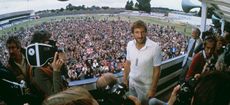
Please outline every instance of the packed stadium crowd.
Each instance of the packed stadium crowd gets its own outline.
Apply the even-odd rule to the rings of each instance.
[[[20,105],[28,104],[35,105],[56,105],[60,104],[83,105],[109,105],[107,104],[116,105],[184,105],[208,105],[207,102],[211,105],[229,105],[229,89],[230,85],[228,81],[230,80],[229,75],[230,38],[229,29],[227,25],[222,36],[214,31],[206,31],[201,33],[199,28],[193,26],[190,38],[176,31],[174,26],[162,26],[154,24],[146,23],[140,20],[134,22],[122,20],[119,16],[112,20],[110,15],[106,18],[99,20],[94,17],[70,17],[59,20],[53,19],[52,21],[25,28],[21,27],[18,31],[11,31],[2,36],[0,44],[1,48],[1,52],[0,73],[1,85],[0,90],[0,103],[11,105],[19,104]],[[155,97],[157,92],[158,82],[160,78],[161,67],[162,61],[181,55],[184,54],[184,58],[181,69],[179,83],[173,90],[170,98],[167,103],[160,100]],[[77,87],[69,88],[69,80],[79,80],[98,77],[96,81],[96,90],[92,91]],[[122,83],[119,83],[118,79],[111,73],[123,72]],[[52,60],[49,60],[46,55],[51,56]],[[218,98],[209,96],[218,96]],[[203,91],[204,89],[209,91]]]
[[[115,20],[110,20],[106,18],[99,20],[94,17],[68,17],[59,21],[44,22],[40,25],[36,25],[32,27],[23,28],[17,31],[13,32],[7,33],[7,35],[1,37],[0,43],[1,49],[0,56],[3,63],[6,64],[8,57],[7,50],[5,46],[5,40],[9,36],[15,35],[19,37],[22,43],[22,46],[25,47],[30,44],[31,38],[35,30],[46,30],[51,33],[50,39],[55,40],[57,47],[64,50],[67,56],[68,74],[71,80],[79,80],[88,78],[99,77],[102,73],[109,72],[116,73],[122,70],[124,65],[126,54],[126,45],[128,41],[132,40],[131,30],[130,29],[131,25],[131,21],[125,21],[121,19],[118,15]],[[148,28],[148,37],[161,45],[163,60],[165,60],[184,54],[187,44],[187,37],[181,33],[176,31],[174,26],[161,26],[157,24],[147,24]]]

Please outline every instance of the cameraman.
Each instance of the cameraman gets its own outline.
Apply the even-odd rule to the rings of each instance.
[[[199,80],[197,85],[196,85],[191,105],[229,105],[230,103],[230,72],[224,71],[222,72],[216,71],[206,74],[201,76],[200,80]],[[180,87],[179,85],[175,87],[168,102],[168,105],[174,105],[175,101],[176,102],[177,95],[178,91],[179,93]]]
[[[230,71],[230,58],[229,60],[230,56],[230,44],[226,45],[226,48],[224,50],[224,51],[219,57],[216,64],[215,65],[216,69],[219,71],[225,70],[226,71]]]
[[[11,82],[19,83],[23,81],[26,83],[28,83],[30,82],[29,77],[29,71],[31,70],[31,66],[27,63],[25,56],[25,49],[22,48],[21,43],[17,36],[9,36],[9,37],[6,42],[6,47],[8,51],[9,55],[9,58],[8,63],[5,69],[9,74],[7,74],[3,79],[2,76],[4,74],[1,74],[1,80],[4,79]],[[29,100],[23,99],[24,95],[23,93],[17,92],[17,88],[9,88],[13,86],[15,86],[11,83],[1,82],[5,84],[3,85],[1,85],[1,95],[4,94],[2,97],[7,104],[12,105],[10,104],[15,105],[16,103],[19,105],[24,104],[22,103]],[[26,94],[30,93],[30,88],[32,87],[27,84],[27,88],[25,88],[24,93]],[[1,70],[3,67],[2,65]],[[12,79],[13,78],[15,79]],[[6,89],[7,88],[9,89]],[[6,98],[7,97],[9,98]],[[13,97],[15,98],[12,98]],[[13,99],[15,100],[12,100]]]
[[[101,78],[100,76],[96,82],[96,85],[98,93],[96,94],[95,92],[94,98],[97,99],[98,103],[101,105],[141,105],[141,103],[136,97],[132,96],[127,96],[127,88],[123,83],[123,85],[118,83],[117,78],[111,73],[106,73],[101,76]],[[99,94],[101,95],[97,96],[95,96]]]
[[[65,64],[66,58],[64,52],[55,52],[53,61],[51,62],[53,63],[48,62],[48,63],[41,67],[33,67],[31,73],[31,81],[37,90],[36,93],[41,95],[43,99],[46,97],[59,92],[65,89],[66,88],[65,79],[64,81],[62,77],[63,77],[61,73],[64,71],[66,71],[68,70],[64,67],[62,66]],[[34,32],[31,43],[40,43],[52,45],[54,48],[55,46],[55,41],[49,40],[49,39],[51,35],[48,31],[42,30],[43,31],[38,31]]]
[[[70,88],[69,88],[63,91],[56,94],[50,96],[44,100],[42,105],[99,105],[89,92],[85,88],[79,87],[72,87]]]
[[[211,60],[210,58],[216,59],[215,55],[214,54],[215,49],[216,45],[216,38],[213,36],[209,36],[205,38],[204,43],[204,50],[203,50],[196,54],[192,60],[192,62],[186,75],[185,81],[186,79],[188,82],[189,78],[193,77],[197,75],[199,75],[203,72],[205,64]],[[214,63],[215,65],[215,62]]]
[[[230,31],[229,30],[225,30],[224,34],[224,38],[226,46],[223,53],[220,55],[215,66],[218,71],[224,70],[229,71],[230,71],[230,58],[229,60],[230,56]],[[226,28],[224,29],[228,29],[230,28]]]
[[[222,71],[224,72],[217,71],[213,71],[206,74],[201,74],[201,76],[197,84],[194,89],[194,91],[192,94],[192,99],[189,105],[229,105],[230,103],[230,72],[228,71]],[[180,85],[177,85],[173,90],[173,91],[169,100],[168,103],[166,103],[162,101],[155,98],[151,99],[149,103],[151,103],[148,105],[185,105],[178,102],[178,96],[181,94],[179,94],[182,88]]]
[[[28,82],[28,72],[30,68],[29,64],[26,62],[25,53],[24,49],[22,48],[20,40],[19,41],[18,37],[14,36],[9,36],[9,37],[6,42],[6,47],[8,51],[9,55],[9,61],[8,59],[7,69],[11,72],[12,72],[15,77],[16,77],[16,82],[21,82],[19,81],[23,80],[27,82]]]

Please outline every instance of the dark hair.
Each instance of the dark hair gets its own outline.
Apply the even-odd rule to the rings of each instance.
[[[51,35],[48,31],[44,30],[39,30],[41,31],[35,31],[32,37],[31,43],[37,43],[35,42],[40,43],[45,43],[43,42],[48,41],[51,36]]]
[[[206,31],[202,32],[202,39],[205,40],[205,38],[210,37],[208,36],[213,36],[213,33],[209,31]]]
[[[6,46],[8,44],[14,43],[15,44],[17,48],[21,48],[21,43],[18,38],[17,36],[9,36],[9,37],[6,42]]]
[[[54,50],[57,50],[56,41],[52,40],[50,40],[51,35],[48,31],[44,30],[39,30],[41,31],[35,31],[32,38],[31,43],[45,43],[51,45],[56,49]]]
[[[229,105],[230,99],[230,72],[225,71],[219,72],[221,71],[215,71],[208,74],[202,76],[195,89],[194,96],[193,104],[191,105]]]
[[[223,42],[224,45],[225,43],[225,41],[223,36],[218,36],[220,35],[216,36],[216,40],[219,41]]]
[[[216,47],[216,43],[217,41],[215,36],[212,35],[210,36],[205,37],[204,41],[204,45],[205,47],[208,42],[213,43],[214,41]]]
[[[144,28],[145,32],[147,32],[147,27],[145,23],[143,21],[139,20],[135,22],[134,22],[131,28],[131,32],[134,33],[134,29],[137,28]]]

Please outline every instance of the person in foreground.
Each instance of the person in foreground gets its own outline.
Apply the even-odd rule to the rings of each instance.
[[[185,80],[189,80],[190,78],[195,76],[198,75],[199,75],[205,72],[212,71],[210,70],[205,70],[204,67],[206,63],[211,61],[212,59],[214,61],[212,61],[214,64],[217,62],[214,62],[218,58],[214,55],[216,44],[216,38],[213,36],[209,36],[205,38],[204,43],[204,49],[198,53],[193,57],[192,62],[186,75]]]
[[[44,66],[38,67],[33,67],[30,74],[31,74],[31,83],[35,86],[36,90],[35,92],[40,95],[43,99],[49,96],[57,93],[67,88],[67,87],[62,76],[62,71],[66,70],[68,69],[62,69],[65,64],[66,60],[65,61],[66,57],[64,52],[60,52],[56,51],[55,50],[52,62],[48,62],[43,65]],[[50,35],[51,35],[48,31],[42,30],[40,31],[35,31],[32,38],[31,44],[36,43],[40,43],[50,45],[53,47],[57,47],[55,45],[55,41],[51,40],[49,40]]]
[[[104,100],[103,102],[99,102],[100,105],[141,105],[141,102],[134,96],[128,95],[127,91],[127,87],[121,83],[119,83],[117,78],[111,73],[106,73],[101,76],[101,78],[100,76],[96,82],[96,86],[101,98],[99,98],[99,100],[103,99]],[[96,99],[98,99],[97,97]]]
[[[28,72],[30,68],[30,66],[27,62],[25,56],[25,50],[26,49],[22,48],[21,43],[18,37],[16,36],[9,36],[9,37],[6,42],[6,46],[9,53],[9,58],[7,66],[6,66],[10,72],[12,72],[14,76],[15,76],[17,80],[16,82],[19,82],[23,80],[27,82],[29,81],[28,78]]]
[[[129,86],[129,93],[133,96],[137,97],[141,102],[142,105],[148,105],[148,99],[154,97],[156,92],[157,84],[159,79],[160,73],[160,67],[162,58],[161,53],[161,49],[159,45],[155,42],[147,38],[147,27],[146,25],[143,21],[139,20],[135,22],[134,22],[131,28],[131,31],[134,38],[135,39],[127,43],[127,52],[126,61],[124,69],[124,73],[123,80],[126,85]]]
[[[191,101],[189,105],[229,105],[230,103],[230,72],[228,71],[214,71],[206,74],[202,74],[196,85],[194,89],[193,95]],[[149,104],[152,105],[181,105],[177,103],[179,91],[180,91],[181,87],[182,86],[178,85],[173,89],[173,91],[169,100],[168,103],[165,103],[157,99],[153,98],[155,99],[151,100],[156,102],[153,104]],[[157,100],[157,103],[156,101]]]
[[[70,88],[66,90],[51,96],[44,100],[43,105],[100,105],[97,102],[86,89],[79,87],[73,87],[75,88]]]

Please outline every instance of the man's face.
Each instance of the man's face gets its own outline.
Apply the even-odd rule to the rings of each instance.
[[[216,49],[217,47],[217,49],[221,49],[223,45],[223,42],[221,41],[217,41]]]
[[[144,44],[146,40],[146,37],[147,33],[146,33],[144,28],[135,28],[133,32],[134,39],[135,39],[137,44]]]
[[[198,35],[195,29],[192,29],[192,36],[195,40],[198,36]]]
[[[16,44],[14,43],[10,43],[8,44],[7,45],[7,49],[9,53],[10,57],[14,58],[20,55],[20,48],[17,48]]]
[[[215,50],[215,42],[207,42],[205,46],[205,50],[204,48],[206,56],[208,58],[212,56]]]

